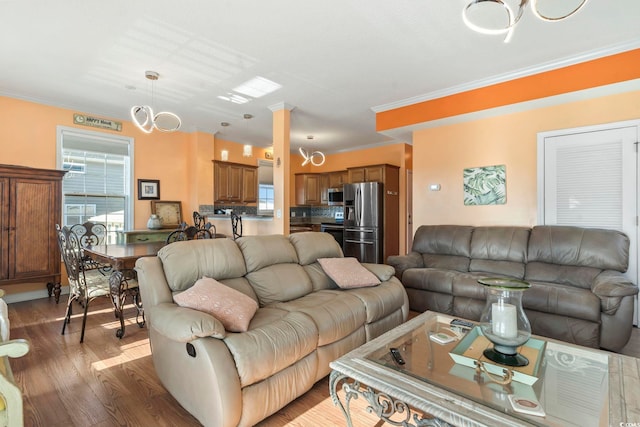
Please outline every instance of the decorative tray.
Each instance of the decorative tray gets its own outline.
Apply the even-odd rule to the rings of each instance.
[[[513,374],[513,380],[519,382],[530,385],[534,384],[538,380],[537,376],[539,371],[544,353],[546,342],[542,340],[531,338],[523,345],[518,348],[518,352],[529,359],[529,365],[522,367],[514,367],[498,364],[484,357],[483,352],[485,349],[493,345],[482,333],[480,327],[476,326],[455,346],[449,354],[456,363],[476,369],[477,360],[482,362],[486,369],[491,373],[499,376],[503,375],[505,369],[510,370]]]

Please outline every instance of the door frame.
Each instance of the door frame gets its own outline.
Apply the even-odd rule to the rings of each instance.
[[[635,254],[635,277],[631,277],[627,276],[636,286],[640,286],[639,280],[640,276],[640,229],[639,225],[640,205],[640,166],[638,158],[638,146],[640,138],[640,119],[634,119],[634,120],[620,121],[580,127],[541,132],[537,133],[537,212],[538,224],[545,224],[545,139],[552,137],[565,136],[576,134],[587,133],[633,127],[636,127],[636,138],[635,191],[636,195],[635,206],[635,236],[633,236],[635,241],[635,250],[629,251]],[[635,303],[635,309],[634,324],[640,324],[639,295],[637,295]]]

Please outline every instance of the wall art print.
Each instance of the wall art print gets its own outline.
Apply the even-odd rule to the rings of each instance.
[[[483,167],[467,168],[463,170],[464,198],[464,205],[497,205],[506,203],[506,165],[496,165]]]

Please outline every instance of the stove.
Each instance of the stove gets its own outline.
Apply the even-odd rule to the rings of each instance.
[[[343,222],[344,218],[344,213],[341,211],[335,213],[334,217],[335,221],[333,222],[325,222],[321,223],[321,232],[326,232],[332,235],[335,239],[340,245],[342,248],[343,242],[344,226]]]

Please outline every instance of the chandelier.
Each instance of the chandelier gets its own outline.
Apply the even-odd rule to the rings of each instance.
[[[130,111],[133,123],[143,132],[148,134],[152,132],[154,128],[164,132],[170,132],[177,131],[181,125],[181,119],[175,113],[163,111],[154,115],[153,108],[149,105],[143,105],[139,106],[133,106]],[[153,82],[159,79],[159,73],[152,71],[146,71],[145,76],[151,83],[151,99],[153,105]]]
[[[310,163],[314,166],[322,166],[325,162],[325,156],[322,152],[318,151],[314,151],[310,153],[306,150],[300,146],[299,151],[300,155],[304,158],[302,166],[304,166]],[[312,140],[315,138],[311,135],[307,136],[307,140]]]
[[[551,11],[546,12],[539,7],[540,0],[519,0],[519,6],[509,5],[510,0],[472,0],[463,10],[462,15],[464,23],[471,29],[482,34],[497,35],[505,34],[504,43],[509,42],[512,36],[514,28],[520,20],[528,4],[531,3],[531,11],[538,18],[544,21],[555,22],[565,19],[575,14],[586,4],[588,0],[559,1],[555,0],[554,5],[565,8],[565,10],[559,11]],[[502,22],[497,25],[496,22]]]

